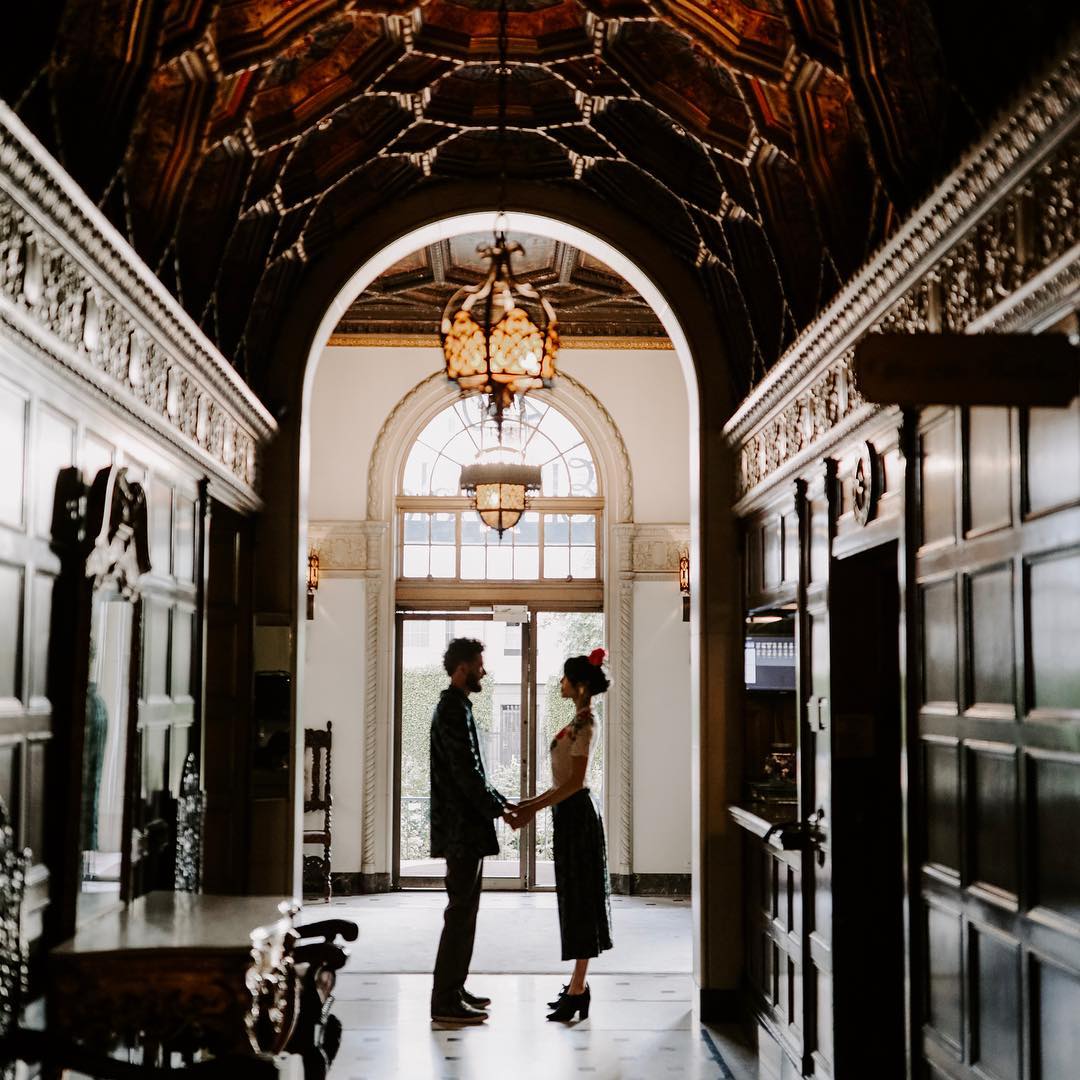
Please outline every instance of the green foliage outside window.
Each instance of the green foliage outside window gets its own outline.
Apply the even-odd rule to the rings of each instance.
[[[449,679],[440,665],[431,665],[404,670],[402,678],[401,693],[401,746],[402,796],[430,796],[430,734],[432,714],[442,692],[449,684]],[[491,732],[492,720],[491,693],[471,696],[474,719],[479,733]]]
[[[426,858],[429,838],[430,754],[430,731],[432,712],[449,680],[441,666],[431,665],[403,670],[401,689],[401,793],[404,800],[426,800],[403,802],[402,827],[402,859]],[[573,719],[573,704],[560,695],[561,671],[549,677],[538,691],[539,756],[536,769],[538,790],[544,790],[550,782],[550,769],[546,753],[555,733]],[[574,612],[541,617],[558,619],[560,658],[587,654],[602,643],[602,618],[599,614]],[[514,754],[506,764],[496,764],[488,771],[491,785],[510,799],[518,798],[521,767],[519,754]],[[593,703],[598,725],[587,779],[595,794],[601,791],[604,763],[602,728],[604,713],[604,697]],[[474,719],[481,739],[492,731],[492,695],[489,691],[471,696]],[[551,812],[545,809],[536,820],[537,860],[551,860]],[[502,858],[517,858],[519,834],[497,822]]]

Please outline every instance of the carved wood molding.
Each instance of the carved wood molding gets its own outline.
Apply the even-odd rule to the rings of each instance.
[[[230,489],[243,505],[255,505],[259,446],[277,431],[276,422],[229,364],[127,243],[8,108],[0,102],[0,330],[41,359],[59,365],[98,394],[156,432]]]
[[[1064,294],[1074,294],[1080,234],[1076,214],[1080,141],[1072,135],[1080,121],[1080,49],[1072,49],[1010,117],[979,143],[789,350],[785,357],[745,400],[723,429],[728,441],[739,448],[738,493],[743,497],[791,472],[786,466],[820,448],[822,440],[857,415],[862,419],[875,411],[862,402],[851,371],[852,344],[865,332],[970,331],[1036,322],[1039,312],[1058,307]],[[1021,311],[1014,311],[1007,298],[1022,293]]]

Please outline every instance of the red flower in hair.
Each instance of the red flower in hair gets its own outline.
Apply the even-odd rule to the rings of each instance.
[[[601,666],[607,658],[607,651],[601,647],[593,650],[588,656],[589,663],[595,666]]]

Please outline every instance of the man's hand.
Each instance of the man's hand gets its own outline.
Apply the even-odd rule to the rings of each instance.
[[[517,804],[506,802],[502,818],[512,829],[516,830],[520,827],[516,822],[516,816],[518,812],[518,808]]]
[[[513,829],[517,830],[528,824],[535,817],[534,812],[517,807],[505,817]]]

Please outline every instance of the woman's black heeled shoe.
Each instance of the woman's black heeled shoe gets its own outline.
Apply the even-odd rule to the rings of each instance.
[[[588,1018],[591,1001],[591,991],[587,984],[584,992],[578,995],[564,994],[555,1008],[547,1017],[548,1021],[555,1021],[568,1022],[573,1020],[576,1013],[583,1020]]]
[[[561,988],[559,993],[556,999],[547,1003],[548,1007],[553,1009],[557,1007],[565,996],[568,990],[569,984],[564,984]]]

